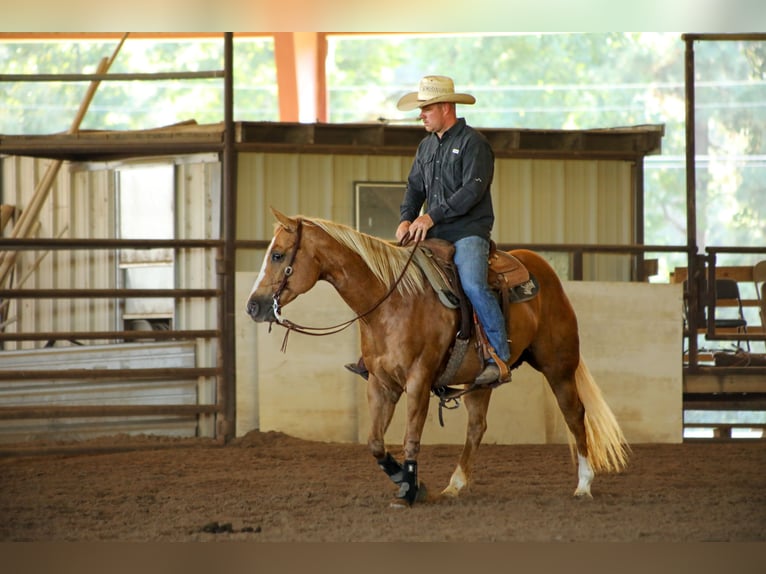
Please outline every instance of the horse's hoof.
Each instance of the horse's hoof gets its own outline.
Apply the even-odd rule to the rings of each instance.
[[[423,502],[427,501],[428,497],[427,489],[424,483],[420,482],[417,489],[414,499],[410,502],[405,498],[401,497],[397,497],[392,500],[389,506],[392,508],[408,508],[417,502]]]
[[[579,489],[575,491],[574,495],[575,499],[580,500],[590,500],[594,499],[590,491],[580,490]]]
[[[451,485],[443,489],[444,490],[440,493],[441,497],[450,498],[457,498],[459,495],[459,490]]]

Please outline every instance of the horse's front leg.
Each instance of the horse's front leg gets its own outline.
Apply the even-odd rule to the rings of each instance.
[[[403,446],[404,456],[404,462],[402,466],[402,478],[399,491],[391,506],[395,507],[410,506],[416,501],[427,500],[427,491],[425,486],[418,478],[418,457],[421,445],[421,438],[428,411],[430,386],[417,376],[412,376],[407,385],[407,422]]]
[[[368,448],[380,467],[397,486],[401,485],[404,478],[403,466],[385,449],[385,434],[394,413],[396,405],[401,395],[402,389],[394,390],[385,384],[372,373],[370,373],[367,388],[368,406],[371,418],[371,424],[368,439]]]
[[[487,427],[486,416],[491,395],[491,389],[483,389],[470,392],[463,397],[468,414],[468,419],[465,443],[458,464],[451,477],[448,485],[442,492],[442,496],[457,497],[462,489],[469,484],[473,466],[473,457],[482,439]]]

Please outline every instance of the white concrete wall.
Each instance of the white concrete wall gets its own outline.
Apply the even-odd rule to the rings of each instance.
[[[582,350],[591,371],[624,430],[629,443],[682,442],[682,415],[681,322],[681,291],[678,286],[615,282],[568,282],[564,284],[578,315]],[[357,360],[359,354],[358,333],[355,326],[337,334],[321,338],[291,333],[286,353],[280,351],[285,329],[275,325],[269,335],[267,325],[254,325],[244,313],[245,301],[256,272],[239,273],[242,314],[237,328],[238,384],[238,436],[254,429],[279,431],[305,439],[336,442],[366,442],[369,422],[364,381],[342,368],[345,363]],[[513,381],[493,392],[484,442],[502,444],[567,443],[566,428],[551,391],[541,375],[526,365],[513,372]],[[298,323],[315,326],[334,325],[352,314],[332,288],[322,283],[284,309],[285,315]],[[445,411],[445,428],[438,424],[438,402],[434,397],[423,436],[424,444],[463,444],[465,435],[466,409]],[[404,428],[404,396],[385,438],[392,444],[401,444]],[[250,371],[243,374],[245,363]],[[253,406],[257,401],[257,416]]]

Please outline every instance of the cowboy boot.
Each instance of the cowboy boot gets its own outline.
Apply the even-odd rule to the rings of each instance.
[[[511,380],[511,373],[509,368],[507,377],[503,377],[500,369],[496,363],[492,362],[487,362],[484,369],[477,377],[474,382],[474,385],[479,386],[494,386],[508,382]]]

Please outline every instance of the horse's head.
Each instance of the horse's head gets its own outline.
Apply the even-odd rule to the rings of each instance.
[[[275,233],[264,257],[260,271],[249,296],[246,308],[247,313],[256,321],[261,322],[279,321],[279,309],[315,285],[319,277],[320,269],[314,258],[306,254],[303,239],[304,221],[289,217],[271,208],[278,222],[275,228]]]

